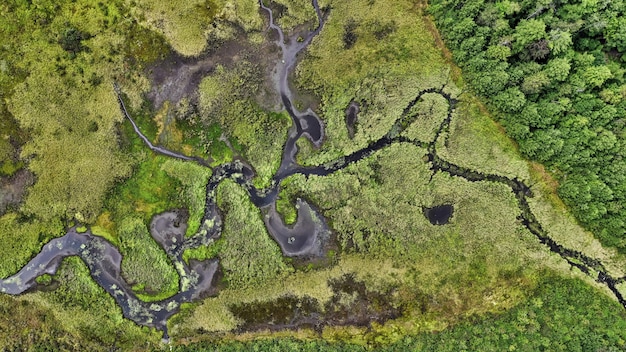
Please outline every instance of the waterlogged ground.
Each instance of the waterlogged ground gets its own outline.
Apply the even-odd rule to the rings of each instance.
[[[113,211],[104,212],[93,227],[70,226],[65,235],[52,239],[17,272],[0,281],[0,291],[27,298],[37,290],[53,292],[58,271],[67,256],[80,257],[102,294],[111,296],[126,320],[161,331],[165,339],[192,341],[247,332],[267,334],[296,329],[303,336],[362,343],[383,337],[390,343],[406,334],[443,329],[471,314],[501,313],[527,299],[544,273],[580,278],[597,287],[595,294],[609,296],[625,309],[626,260],[581,231],[549,198],[549,190],[516,153],[514,147],[482,112],[471,94],[463,91],[435,45],[418,8],[399,2],[356,3],[352,6],[314,2],[301,7],[290,2],[256,4],[265,25],[258,34],[263,44],[236,45],[227,39],[217,50],[194,59],[172,54],[151,73],[152,86],[147,97],[162,116],[152,123],[132,115],[138,110],[127,106],[133,94],[126,94],[124,82],[111,87],[111,95],[117,100],[129,139],[141,153],[143,162],[161,166],[143,176],[148,180],[161,172],[176,180],[188,210],[150,208],[145,201],[136,203],[156,251],[165,265],[174,266],[177,278],[175,293],[150,295],[139,289],[124,268],[123,231],[110,224]],[[246,61],[254,50],[265,52],[263,67],[254,68]],[[172,142],[163,131],[189,137],[189,144]],[[241,82],[258,81],[252,88]],[[272,156],[267,163],[258,153]],[[221,89],[226,95],[214,98]]]

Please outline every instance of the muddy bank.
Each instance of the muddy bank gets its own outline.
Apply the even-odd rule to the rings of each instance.
[[[154,64],[146,69],[151,85],[151,89],[146,96],[152,103],[155,110],[159,109],[166,100],[174,105],[186,97],[193,102],[197,102],[197,89],[202,79],[213,71],[217,65],[231,66],[240,59],[241,54],[249,48],[242,44],[243,40],[231,40],[212,48],[208,48],[206,52],[197,57],[185,57],[177,53],[173,52],[165,59]]]
[[[298,199],[296,203],[297,213],[297,221],[291,226],[286,226],[276,210],[275,202],[268,206],[267,213],[264,217],[264,221],[267,229],[270,235],[279,245],[284,255],[289,257],[304,256],[310,256],[319,257],[323,255],[322,249],[329,236],[329,231],[324,219],[304,200]]]
[[[34,174],[25,168],[19,170],[13,175],[9,177],[0,177],[0,216],[4,214],[9,209],[18,207],[21,203],[27,193],[28,188],[34,184],[35,180]]]
[[[165,249],[166,253],[171,257],[175,257],[177,252],[184,243],[184,236],[186,232],[188,215],[181,211],[169,211],[155,215],[152,220],[150,226],[150,233],[154,240]]]
[[[229,307],[232,314],[243,322],[238,332],[265,330],[273,331],[291,329],[309,328],[321,333],[325,326],[371,326],[371,322],[383,323],[388,320],[400,317],[404,308],[391,299],[395,289],[389,288],[380,292],[375,290],[369,290],[364,282],[357,279],[352,274],[346,274],[338,278],[329,280],[328,284],[333,293],[329,302],[322,306],[318,300],[309,296],[298,297],[291,295],[283,296],[269,302],[256,302],[233,305]]]
[[[167,320],[179,310],[180,304],[213,293],[212,288],[213,278],[218,268],[217,260],[193,261],[188,265],[181,259],[176,261],[177,267],[182,266],[186,275],[182,278],[179,292],[170,298],[156,302],[144,302],[139,299],[121,276],[120,271],[122,257],[118,249],[106,240],[98,236],[93,235],[89,230],[79,234],[74,226],[64,236],[51,240],[27,265],[14,275],[0,281],[0,292],[17,295],[38,286],[35,279],[44,274],[55,274],[63,258],[70,256],[78,256],[85,262],[95,282],[99,284],[105,291],[113,297],[122,310],[123,316],[138,324],[156,328],[163,331],[167,339]]]

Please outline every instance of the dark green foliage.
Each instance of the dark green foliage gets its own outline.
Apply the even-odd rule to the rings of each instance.
[[[90,49],[81,42],[92,37],[90,34],[81,31],[73,27],[69,27],[64,31],[59,40],[59,43],[64,50],[70,53],[71,57],[75,57],[79,53]]]
[[[346,49],[350,49],[354,45],[358,38],[358,34],[354,31],[357,29],[358,25],[354,20],[349,20],[344,27],[343,41],[345,50]]]
[[[162,36],[137,24],[136,22],[132,22],[129,26],[130,27],[127,32],[128,38],[125,42],[125,55],[130,62],[136,63],[141,67],[157,60],[165,58],[171,51],[171,49]]]
[[[286,338],[282,339],[274,339],[256,340],[249,342],[237,342],[239,341],[216,343],[202,343],[185,346],[180,345],[172,348],[173,352],[191,351],[218,352],[255,351],[263,352],[266,351],[282,351],[305,352],[334,351],[348,352],[353,351],[367,351],[363,346],[348,344],[335,344],[319,340],[305,341],[298,340],[291,338]]]
[[[538,288],[534,296],[523,304],[501,315],[479,320],[474,318],[451,329],[439,333],[419,335],[414,337],[407,337],[401,342],[383,349],[391,351],[408,350],[441,351],[497,351],[510,350],[533,351],[545,350],[556,351],[616,351],[624,349],[626,334],[624,330],[626,323],[626,316],[618,304],[597,293],[595,289],[576,279],[567,279],[548,276]]]
[[[476,92],[483,96],[494,110],[500,112],[498,116],[510,136],[515,138],[525,156],[546,164],[557,176],[560,182],[559,194],[581,222],[596,233],[604,244],[617,246],[620,251],[626,252],[626,215],[621,204],[626,203],[626,180],[621,171],[626,169],[626,141],[623,122],[626,115],[626,83],[624,79],[626,52],[626,8],[622,2],[586,2],[570,1],[555,3],[436,0],[429,6],[456,60],[465,71],[467,80]]]

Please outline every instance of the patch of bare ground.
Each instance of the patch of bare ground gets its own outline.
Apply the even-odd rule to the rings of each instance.
[[[240,60],[242,55],[248,48],[247,42],[235,39],[219,45],[212,46],[204,53],[197,57],[185,57],[177,53],[173,52],[166,58],[147,68],[147,73],[151,83],[151,89],[147,95],[155,110],[160,109],[164,102],[168,101],[174,105],[184,98],[194,102],[197,101],[197,90],[202,78],[211,73],[217,65],[231,66]]]
[[[280,97],[275,90],[273,78],[276,66],[281,56],[280,49],[275,42],[277,35],[276,31],[266,29],[263,33],[263,41],[259,45],[250,41],[246,32],[239,28],[239,34],[231,40],[209,44],[207,50],[197,57],[186,57],[172,51],[166,58],[146,68],[146,72],[151,84],[151,89],[147,94],[147,98],[155,111],[160,109],[167,100],[172,106],[176,106],[181,100],[186,99],[193,105],[197,105],[198,97],[198,87],[203,78],[212,73],[215,68],[219,65],[229,68],[241,61],[246,60],[259,67],[263,75],[261,85],[255,95],[255,101],[263,109],[276,111],[282,109]],[[314,111],[319,105],[319,98],[294,82],[295,78],[292,72],[289,78],[289,83],[293,88],[295,104],[298,109],[305,109],[310,106]],[[315,27],[316,23],[304,23],[294,28],[290,33],[286,33],[286,40],[297,40]],[[305,55],[304,51],[298,61]],[[280,9],[273,9],[279,13]]]
[[[28,188],[34,184],[35,178],[33,173],[26,169],[19,170],[13,175],[9,177],[0,177],[0,215],[3,215],[8,209],[15,208],[21,203],[25,196]]]
[[[382,291],[370,290],[364,282],[360,281],[352,274],[346,274],[341,277],[329,280],[329,285],[333,292],[332,298],[322,306],[318,300],[309,296],[299,297],[288,295],[266,302],[256,302],[237,304],[229,307],[232,313],[244,323],[238,329],[239,333],[251,331],[260,331],[264,330],[275,331],[286,329],[295,330],[305,328],[315,329],[319,334],[325,326],[360,326],[369,327],[374,322],[381,324],[388,320],[397,318],[402,315],[404,307],[396,304],[393,299],[396,289],[392,288]]]

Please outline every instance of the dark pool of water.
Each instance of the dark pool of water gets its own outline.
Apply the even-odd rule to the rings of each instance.
[[[357,121],[358,115],[360,111],[360,106],[358,102],[352,101],[349,105],[345,112],[346,116],[346,125],[350,139],[354,138],[355,130],[355,125]]]
[[[431,224],[436,225],[443,225],[448,223],[453,213],[454,209],[453,205],[448,204],[444,204],[430,208],[424,208],[424,215],[427,217]]]

